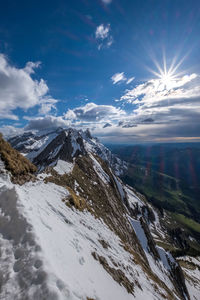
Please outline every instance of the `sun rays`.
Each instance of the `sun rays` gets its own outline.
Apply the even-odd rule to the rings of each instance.
[[[168,66],[166,57],[163,53],[163,60],[161,65],[156,59],[152,59],[154,64],[156,68],[156,70],[154,70],[151,68],[147,68],[152,74],[156,76],[156,77],[160,82],[164,89],[169,90],[174,87],[175,84],[178,79],[186,74],[185,71],[178,71],[185,59],[186,59],[187,55],[186,55],[181,59],[178,62],[177,60],[177,56],[175,56],[172,60],[170,65]]]

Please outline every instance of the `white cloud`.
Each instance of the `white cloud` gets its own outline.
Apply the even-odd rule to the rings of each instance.
[[[97,39],[102,39],[102,40],[108,37],[110,29],[110,24],[104,25],[105,24],[100,24],[102,25],[99,25],[96,29],[95,35]]]
[[[23,133],[24,132],[24,128],[21,128],[9,125],[5,125],[0,128],[0,132],[6,137],[10,137],[18,135]]]
[[[106,131],[107,137],[103,136],[105,132],[98,129],[97,135],[101,135],[104,140],[112,138],[117,141],[125,142],[166,141],[178,141],[199,140],[200,124],[200,77],[196,74],[191,74],[180,77],[165,78],[152,79],[136,86],[135,88],[126,90],[120,100],[126,103],[133,103],[133,111],[129,115],[127,114],[120,119],[120,126],[114,126]],[[121,136],[123,133],[123,139]]]
[[[133,77],[129,78],[126,82],[126,84],[130,84],[135,78],[136,77]]]
[[[75,120],[76,118],[76,114],[72,109],[68,109],[67,113],[64,115],[65,119],[71,120]]]
[[[45,100],[45,97],[41,102],[41,106],[39,110],[39,114],[42,115],[46,115],[52,111],[53,110],[57,111],[55,110],[57,110],[56,105],[56,104],[58,101],[54,99],[49,97],[48,99],[48,96]]]
[[[94,122],[86,122],[86,119],[80,121],[72,125],[71,120],[66,119],[60,115],[59,117],[49,116],[37,118],[30,120],[28,125],[24,129],[16,128],[9,126],[5,126],[2,130],[4,134],[9,135],[15,135],[24,131],[22,130],[42,130],[46,129],[59,127],[59,126],[64,128],[72,126],[78,129],[83,129],[90,128],[94,136],[98,136],[103,142],[108,143],[111,141],[114,143],[136,143],[151,142],[190,141],[199,141],[200,139],[199,133],[200,131],[199,115],[194,112],[192,117],[189,121],[186,117],[185,122],[180,123],[178,122],[161,123],[161,124],[150,122],[148,124],[141,122],[138,126],[134,126],[134,124],[128,123],[128,118],[130,121],[132,116],[126,116],[121,115],[116,119],[121,120],[123,116],[127,122],[123,122],[120,126],[112,121],[112,117],[108,118],[110,123],[100,122],[102,121]]]
[[[185,116],[190,114],[194,109],[200,113],[200,77],[196,74],[192,74],[177,78],[171,79],[166,81],[162,79],[153,79],[141,84],[130,90],[127,90],[120,100],[123,101],[134,104],[135,105],[134,112],[134,118],[136,122],[140,121],[142,118],[146,118],[151,117],[157,121],[161,122],[165,122],[171,120],[180,120]]]
[[[110,33],[111,29],[110,28],[110,24],[104,25],[105,24],[101,24],[96,28],[95,35],[96,39],[98,43],[98,50],[102,49],[103,48],[108,48],[112,45],[113,41],[113,38],[111,34]]]
[[[31,77],[36,68],[40,67],[40,62],[28,62],[25,67],[21,69],[11,65],[4,55],[0,55],[0,117],[5,118],[17,119],[13,112],[14,109],[19,108],[26,110],[37,105],[39,108],[39,114],[45,116],[32,119],[25,118],[30,121],[24,130],[37,129],[38,130],[60,126],[63,127],[73,126],[77,128],[89,128],[105,142],[112,140],[112,142],[129,142],[164,141],[187,139],[195,137],[198,139],[200,128],[200,77],[196,74],[189,74],[181,77],[152,79],[136,86],[132,89],[127,89],[120,99],[124,103],[133,103],[133,111],[129,114],[123,110],[112,105],[100,105],[90,102],[85,105],[72,109],[68,109],[65,115],[56,117],[47,115],[54,109],[55,111],[57,101],[48,94],[49,89],[44,79],[36,80]],[[113,84],[121,83],[130,84],[134,79],[134,77],[128,78],[124,72],[114,74],[111,78]],[[15,134],[23,130],[12,126],[4,126],[0,129],[6,134]],[[103,31],[101,39],[99,36],[100,43],[108,43],[110,36],[109,32]]]
[[[69,120],[75,121],[88,122],[98,122],[113,119],[117,119],[121,116],[126,114],[125,113],[124,111],[111,105],[98,105],[94,103],[88,103],[84,106],[78,107],[72,110],[70,108],[67,112],[64,117]]]
[[[92,103],[87,103],[86,105],[72,109],[68,109],[67,113],[62,116],[53,116],[51,115],[43,117],[32,118],[28,117],[23,117],[30,122],[24,128],[25,131],[30,130],[40,130],[58,127],[66,128],[71,126],[80,129],[91,128],[89,129],[93,130],[104,127],[104,128],[111,127],[113,123],[117,123],[120,118],[126,115],[124,111],[111,105],[99,105]]]
[[[115,84],[116,84],[123,81],[126,81],[127,79],[124,74],[124,72],[120,72],[122,73],[117,73],[112,76],[111,79],[114,85]]]
[[[24,70],[27,74],[33,74],[34,73],[34,69],[39,67],[41,64],[41,62],[37,61],[39,62],[27,62],[25,67]]]
[[[35,68],[39,68],[40,62],[32,63],[34,62],[28,62],[24,68],[17,68],[9,63],[7,59],[4,55],[0,54],[0,118],[7,118],[17,120],[18,118],[13,112],[16,108],[20,108],[26,110],[37,105],[43,105],[46,103],[50,103],[52,99],[48,94],[49,89],[46,83],[43,79],[38,80],[34,79],[30,76],[35,72]],[[55,105],[56,101],[54,98],[54,104],[51,105]]]
[[[121,98],[121,100],[124,100],[130,103],[154,103],[157,101],[161,101],[166,99],[175,98],[186,98],[200,95],[199,76],[196,74],[192,74],[190,75],[186,75],[180,78],[177,78],[166,81],[162,79],[153,79],[139,85],[132,89],[127,91]],[[190,86],[189,83],[193,83]],[[193,80],[198,79],[195,81]]]
[[[135,78],[136,77],[126,78],[126,77],[124,73],[125,72],[120,72],[122,73],[115,73],[111,78],[111,79],[114,85],[115,84],[119,83],[125,81],[126,81],[126,84],[130,84]]]
[[[59,127],[64,127],[64,128],[70,125],[70,123],[66,120],[64,120],[62,116],[57,117],[53,116],[47,116],[45,117],[41,117],[33,119],[30,120],[28,124],[25,128],[25,130],[40,130]]]

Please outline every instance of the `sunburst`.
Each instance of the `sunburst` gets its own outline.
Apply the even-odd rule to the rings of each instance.
[[[166,58],[163,54],[163,64],[162,68],[161,65],[154,59],[153,61],[157,69],[158,70],[153,70],[148,68],[152,74],[154,74],[159,80],[161,85],[163,85],[165,89],[169,90],[169,89],[173,88],[174,85],[176,81],[181,76],[185,74],[185,72],[184,71],[180,72],[177,72],[179,68],[185,59],[187,57],[185,56],[178,62],[177,63],[177,58],[174,58],[172,61],[170,66],[168,68],[167,65]]]

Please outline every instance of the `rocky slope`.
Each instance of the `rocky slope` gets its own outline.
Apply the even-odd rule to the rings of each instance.
[[[27,182],[22,185],[12,183],[5,165],[1,162],[0,189],[0,202],[1,210],[0,214],[1,252],[0,263],[4,272],[0,279],[0,299],[107,299],[191,299],[195,299],[199,292],[194,283],[186,278],[177,260],[173,258],[171,254],[163,249],[157,242],[164,239],[167,234],[161,220],[160,212],[147,203],[144,197],[128,186],[123,184],[117,176],[126,168],[126,164],[115,157],[96,139],[91,137],[90,133],[71,129],[64,130],[59,129],[37,134],[28,133],[10,140],[13,146],[19,150],[36,164],[39,171],[36,176],[36,180]]]
[[[9,143],[4,140],[1,134],[0,135],[0,152],[2,163],[11,174],[11,177],[13,181],[17,182],[21,181],[22,182],[27,179],[34,176],[32,174],[36,172],[37,170],[36,166],[34,165],[17,151],[11,147]]]

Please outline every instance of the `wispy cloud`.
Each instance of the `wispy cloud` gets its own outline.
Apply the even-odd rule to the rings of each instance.
[[[103,48],[108,48],[112,45],[113,41],[113,38],[110,32],[111,31],[110,24],[104,25],[103,23],[96,28],[95,35],[95,37],[98,43],[98,48],[99,50]]]
[[[126,81],[127,80],[124,74],[124,72],[120,72],[122,73],[115,73],[111,78],[111,79],[113,83],[114,84],[121,83],[119,82]]]
[[[135,78],[136,77],[132,77],[128,79],[126,83],[126,84],[130,84]]]
[[[125,72],[120,72],[122,73],[115,73],[111,78],[111,79],[114,85],[115,84],[120,83],[124,81],[126,81],[126,84],[130,84],[135,78],[136,77],[127,78],[124,73]]]

